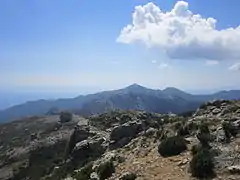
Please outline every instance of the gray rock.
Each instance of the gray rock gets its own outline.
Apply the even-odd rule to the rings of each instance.
[[[131,137],[135,137],[138,133],[142,131],[142,124],[141,122],[133,121],[134,122],[129,122],[124,124],[120,126],[115,127],[112,131],[110,135],[110,140],[117,141],[123,138],[128,137],[126,138]]]
[[[225,134],[223,129],[221,128],[223,127],[219,127],[216,131],[216,141],[219,142],[223,142],[225,139]]]
[[[157,132],[159,130],[152,128],[150,128],[146,131],[145,136],[149,137],[154,136]]]
[[[233,126],[237,127],[238,129],[240,126],[240,119],[237,120],[233,122]]]
[[[236,112],[236,114],[240,114],[240,107]]]
[[[31,141],[38,139],[38,134],[36,133],[32,133],[30,137]]]
[[[99,180],[99,177],[97,173],[96,172],[92,172],[94,173],[91,173],[90,178],[90,180]]]
[[[85,161],[89,159],[87,158],[97,158],[101,156],[105,151],[107,147],[104,143],[105,143],[103,138],[99,138],[99,137],[97,138],[93,138],[81,141],[82,142],[77,143],[74,149],[73,148],[72,157],[74,162],[80,163]]]
[[[74,132],[75,134],[76,142],[79,142],[85,140],[90,136],[94,134],[90,133],[90,129],[89,126],[79,125],[78,124],[75,128]]]
[[[220,113],[221,111],[222,110],[217,108],[213,110],[212,109],[212,113],[215,115]]]
[[[137,177],[138,176],[134,173],[127,172],[125,173],[124,174],[120,176],[119,180],[135,180]]]
[[[231,166],[227,168],[230,173],[236,174],[240,174],[240,166],[238,165],[234,166]]]
[[[188,159],[185,159],[181,160],[178,164],[178,166],[182,166],[186,165],[189,161]]]

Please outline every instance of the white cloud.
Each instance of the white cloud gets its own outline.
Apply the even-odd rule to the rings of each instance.
[[[170,66],[166,63],[163,62],[159,65],[158,66],[159,69],[163,69],[168,67]]]
[[[156,60],[152,60],[152,63],[155,64],[158,62]]]
[[[214,66],[219,64],[219,61],[213,60],[208,60],[205,62],[206,66]]]
[[[229,67],[229,70],[238,71],[240,71],[240,62],[239,62],[237,63],[236,63]]]
[[[119,42],[128,44],[138,42],[143,42],[148,47],[159,47],[159,49],[165,52],[170,58],[183,59],[204,59],[225,60],[240,59],[240,26],[233,28],[229,28],[220,30],[216,29],[216,22],[218,21],[211,17],[205,18],[198,14],[195,14],[189,10],[188,2],[180,1],[175,4],[172,10],[168,12],[164,12],[157,6],[151,2],[143,6],[136,6],[132,18],[132,23],[123,28],[117,40]]]

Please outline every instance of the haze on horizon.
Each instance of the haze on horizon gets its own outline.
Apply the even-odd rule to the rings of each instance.
[[[221,0],[203,1],[185,0],[187,1],[168,0],[146,1],[148,0],[116,1],[105,0],[101,1],[85,0],[81,1],[73,0],[31,1],[5,0],[0,2],[0,47],[0,76],[1,92],[18,92],[46,94],[57,93],[61,96],[73,96],[77,94],[86,94],[104,90],[119,89],[135,83],[154,89],[163,89],[167,87],[175,87],[188,92],[205,93],[228,89],[240,89],[240,45],[239,8],[240,4],[238,0],[227,1]]]

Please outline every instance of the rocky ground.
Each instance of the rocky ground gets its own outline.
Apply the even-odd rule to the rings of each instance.
[[[35,118],[0,126],[1,147],[0,180],[13,179],[11,176],[15,175],[15,179],[38,179],[51,180],[57,179],[82,180],[92,179],[127,180],[126,177],[131,175],[131,179],[144,180],[186,180],[195,179],[191,176],[189,165],[192,158],[191,149],[193,145],[199,144],[198,136],[198,129],[193,127],[205,122],[210,129],[211,139],[210,143],[211,149],[217,152],[214,158],[215,170],[216,176],[211,179],[220,180],[235,180],[240,179],[240,101],[214,101],[203,105],[192,115],[188,117],[182,117],[171,114],[164,115],[134,111],[117,111],[90,117],[87,120],[74,115],[73,121],[59,125],[57,116]],[[175,136],[178,132],[179,124],[183,125],[192,128],[190,133],[182,135],[188,143],[187,150],[177,155],[169,157],[162,157],[158,151],[158,146],[162,141],[168,137]],[[225,121],[230,122],[238,131],[237,136],[229,138],[227,143],[225,135],[222,125]],[[39,166],[41,163],[52,168],[47,169]],[[107,177],[101,177],[101,174],[107,174]],[[31,163],[32,158],[37,164]],[[107,173],[103,167],[108,167]],[[33,176],[29,171],[35,171]],[[14,140],[20,137],[21,141]],[[36,176],[41,169],[42,173]],[[36,157],[41,156],[41,161]],[[20,135],[22,131],[26,133]],[[21,165],[24,161],[26,165]]]

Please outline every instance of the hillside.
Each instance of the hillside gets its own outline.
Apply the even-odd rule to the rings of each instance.
[[[55,108],[61,110],[70,110],[76,114],[88,116],[94,114],[100,114],[112,110],[116,109],[125,110],[143,110],[151,112],[160,113],[166,113],[170,112],[175,113],[183,113],[183,112],[196,110],[202,103],[210,100],[221,99],[229,100],[240,99],[240,91],[237,90],[233,91],[224,91],[213,94],[207,95],[193,95],[182,91],[175,88],[167,88],[163,90],[155,90],[151,89],[135,84],[122,89],[111,91],[107,91],[89,95],[83,96],[79,96],[75,98],[66,99],[50,100],[43,100],[33,101],[22,104],[0,111],[0,122],[4,122],[17,119],[24,117],[36,115],[43,115],[47,113],[50,109]]]
[[[206,167],[201,167],[198,165],[196,170],[200,171],[205,178],[219,180],[237,180],[240,176],[240,159],[239,155],[240,149],[239,145],[240,141],[240,101],[213,101],[202,105],[193,115],[185,118],[172,114],[165,114],[149,113],[142,111],[114,111],[85,118],[74,116],[72,121],[63,123],[59,123],[58,116],[54,116],[34,117],[0,125],[1,148],[0,149],[0,179],[5,180],[9,179],[14,180],[21,180],[25,179],[38,180],[94,180],[98,179],[119,180],[159,180],[167,178],[170,180],[193,180],[198,178],[193,175],[192,164],[193,158],[197,156],[201,151],[210,153],[212,157],[204,156],[206,163],[212,158],[212,165],[204,163]],[[178,139],[177,143],[170,144],[169,149],[164,153],[177,153],[165,155],[159,147],[173,137]],[[181,146],[173,147],[181,141],[187,146],[179,152],[174,152]],[[204,174],[211,171],[208,169],[213,170],[214,174]]]

